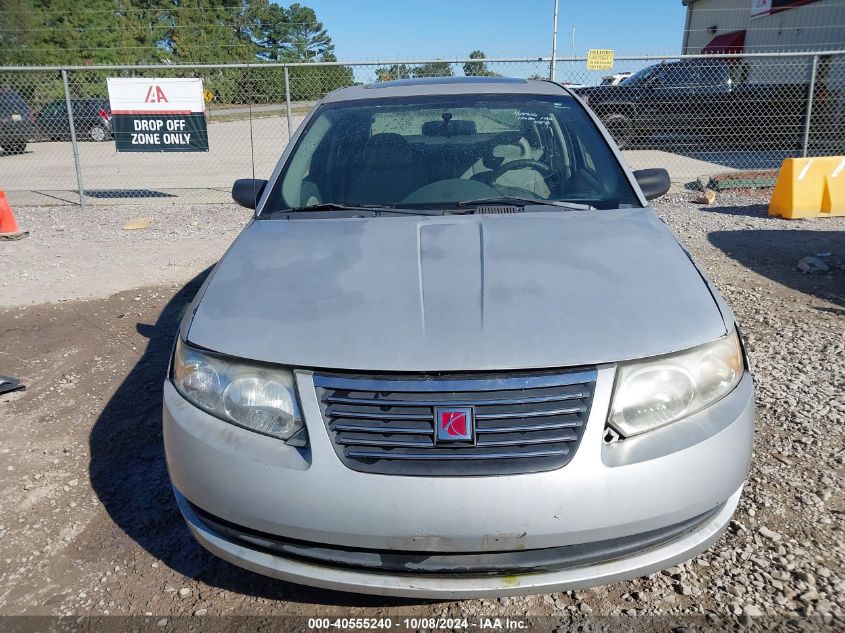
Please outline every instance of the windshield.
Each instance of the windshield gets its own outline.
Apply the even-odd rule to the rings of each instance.
[[[333,204],[351,206],[388,206],[400,208],[452,207],[466,201],[507,197],[543,201],[578,202],[602,209],[641,205],[613,153],[581,106],[568,95],[550,97],[529,95],[462,95],[381,99],[324,104],[311,119],[275,183],[265,212]]]
[[[635,72],[624,80],[625,85],[634,85],[642,83],[646,79],[660,66],[658,65],[652,65]]]

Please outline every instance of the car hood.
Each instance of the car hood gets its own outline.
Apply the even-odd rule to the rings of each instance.
[[[195,345],[238,357],[304,367],[396,371],[450,371],[575,366],[657,355],[698,345],[725,335],[726,326],[707,284],[672,234],[649,208],[607,211],[538,212],[500,216],[418,216],[254,221],[245,229],[216,268],[197,307],[187,337]]]

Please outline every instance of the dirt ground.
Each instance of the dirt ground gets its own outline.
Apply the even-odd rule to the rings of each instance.
[[[757,386],[758,426],[752,470],[740,507],[728,531],[714,547],[690,562],[651,577],[583,591],[496,600],[441,602],[385,599],[318,590],[264,578],[214,558],[193,542],[174,504],[163,457],[160,414],[162,382],[178,318],[210,265],[243,226],[244,214],[199,210],[153,212],[155,230],[124,235],[120,226],[128,213],[117,208],[99,231],[92,220],[85,230],[73,227],[74,210],[29,211],[22,217],[33,232],[30,242],[0,244],[0,265],[5,271],[0,292],[0,373],[20,377],[28,388],[0,399],[0,615],[90,615],[131,614],[158,617],[218,615],[454,615],[503,614],[639,616],[674,615],[761,617],[813,616],[835,628],[844,625],[845,543],[843,536],[845,435],[845,218],[794,222],[766,217],[762,198],[721,195],[714,208],[690,204],[688,194],[662,199],[657,208],[732,304],[747,340]],[[819,256],[829,270],[807,275],[796,267],[804,256]],[[89,237],[88,245],[76,243],[81,234]],[[57,283],[56,270],[68,277]]]

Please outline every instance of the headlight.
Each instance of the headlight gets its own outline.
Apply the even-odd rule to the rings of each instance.
[[[180,338],[176,345],[173,363],[172,377],[174,385],[181,395],[196,406],[224,420],[260,433],[287,440],[303,427],[296,396],[292,371],[243,362],[238,362],[198,350],[183,343]]]
[[[730,334],[716,341],[686,351],[649,360],[621,363],[618,368],[609,421],[614,428],[625,436],[635,435],[671,423],[705,408],[728,394],[740,381],[744,369],[743,356],[735,328]]]

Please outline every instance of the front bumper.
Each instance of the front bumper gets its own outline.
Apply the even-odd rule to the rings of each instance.
[[[740,487],[716,513],[684,536],[665,545],[624,558],[603,563],[545,572],[490,576],[424,575],[367,572],[307,563],[295,559],[277,556],[257,548],[249,548],[227,539],[206,524],[177,491],[176,496],[181,511],[194,537],[210,552],[233,564],[258,573],[292,582],[333,590],[393,596],[444,599],[514,595],[572,590],[644,576],[687,560],[706,549],[718,539],[731,517],[739,501],[741,491]]]
[[[310,373],[297,372],[297,381],[310,441],[309,450],[295,449],[276,440],[232,426],[202,412],[181,398],[169,382],[165,385],[164,436],[168,467],[181,509],[194,536],[211,552],[237,565],[269,576],[331,589],[389,595],[442,598],[533,593],[578,588],[645,575],[690,558],[716,541],[736,507],[750,461],[753,432],[753,391],[749,374],[723,401],[670,427],[612,445],[602,442],[614,371],[612,366],[599,369],[592,409],[579,450],[568,465],[556,471],[504,476],[442,478],[390,476],[356,472],[345,467],[335,453],[320,414]],[[511,552],[622,540],[706,516],[674,539],[611,559],[546,571],[501,575],[394,573],[315,563],[285,556],[232,538],[204,522],[191,505],[234,525],[282,538],[341,547],[426,554]]]

